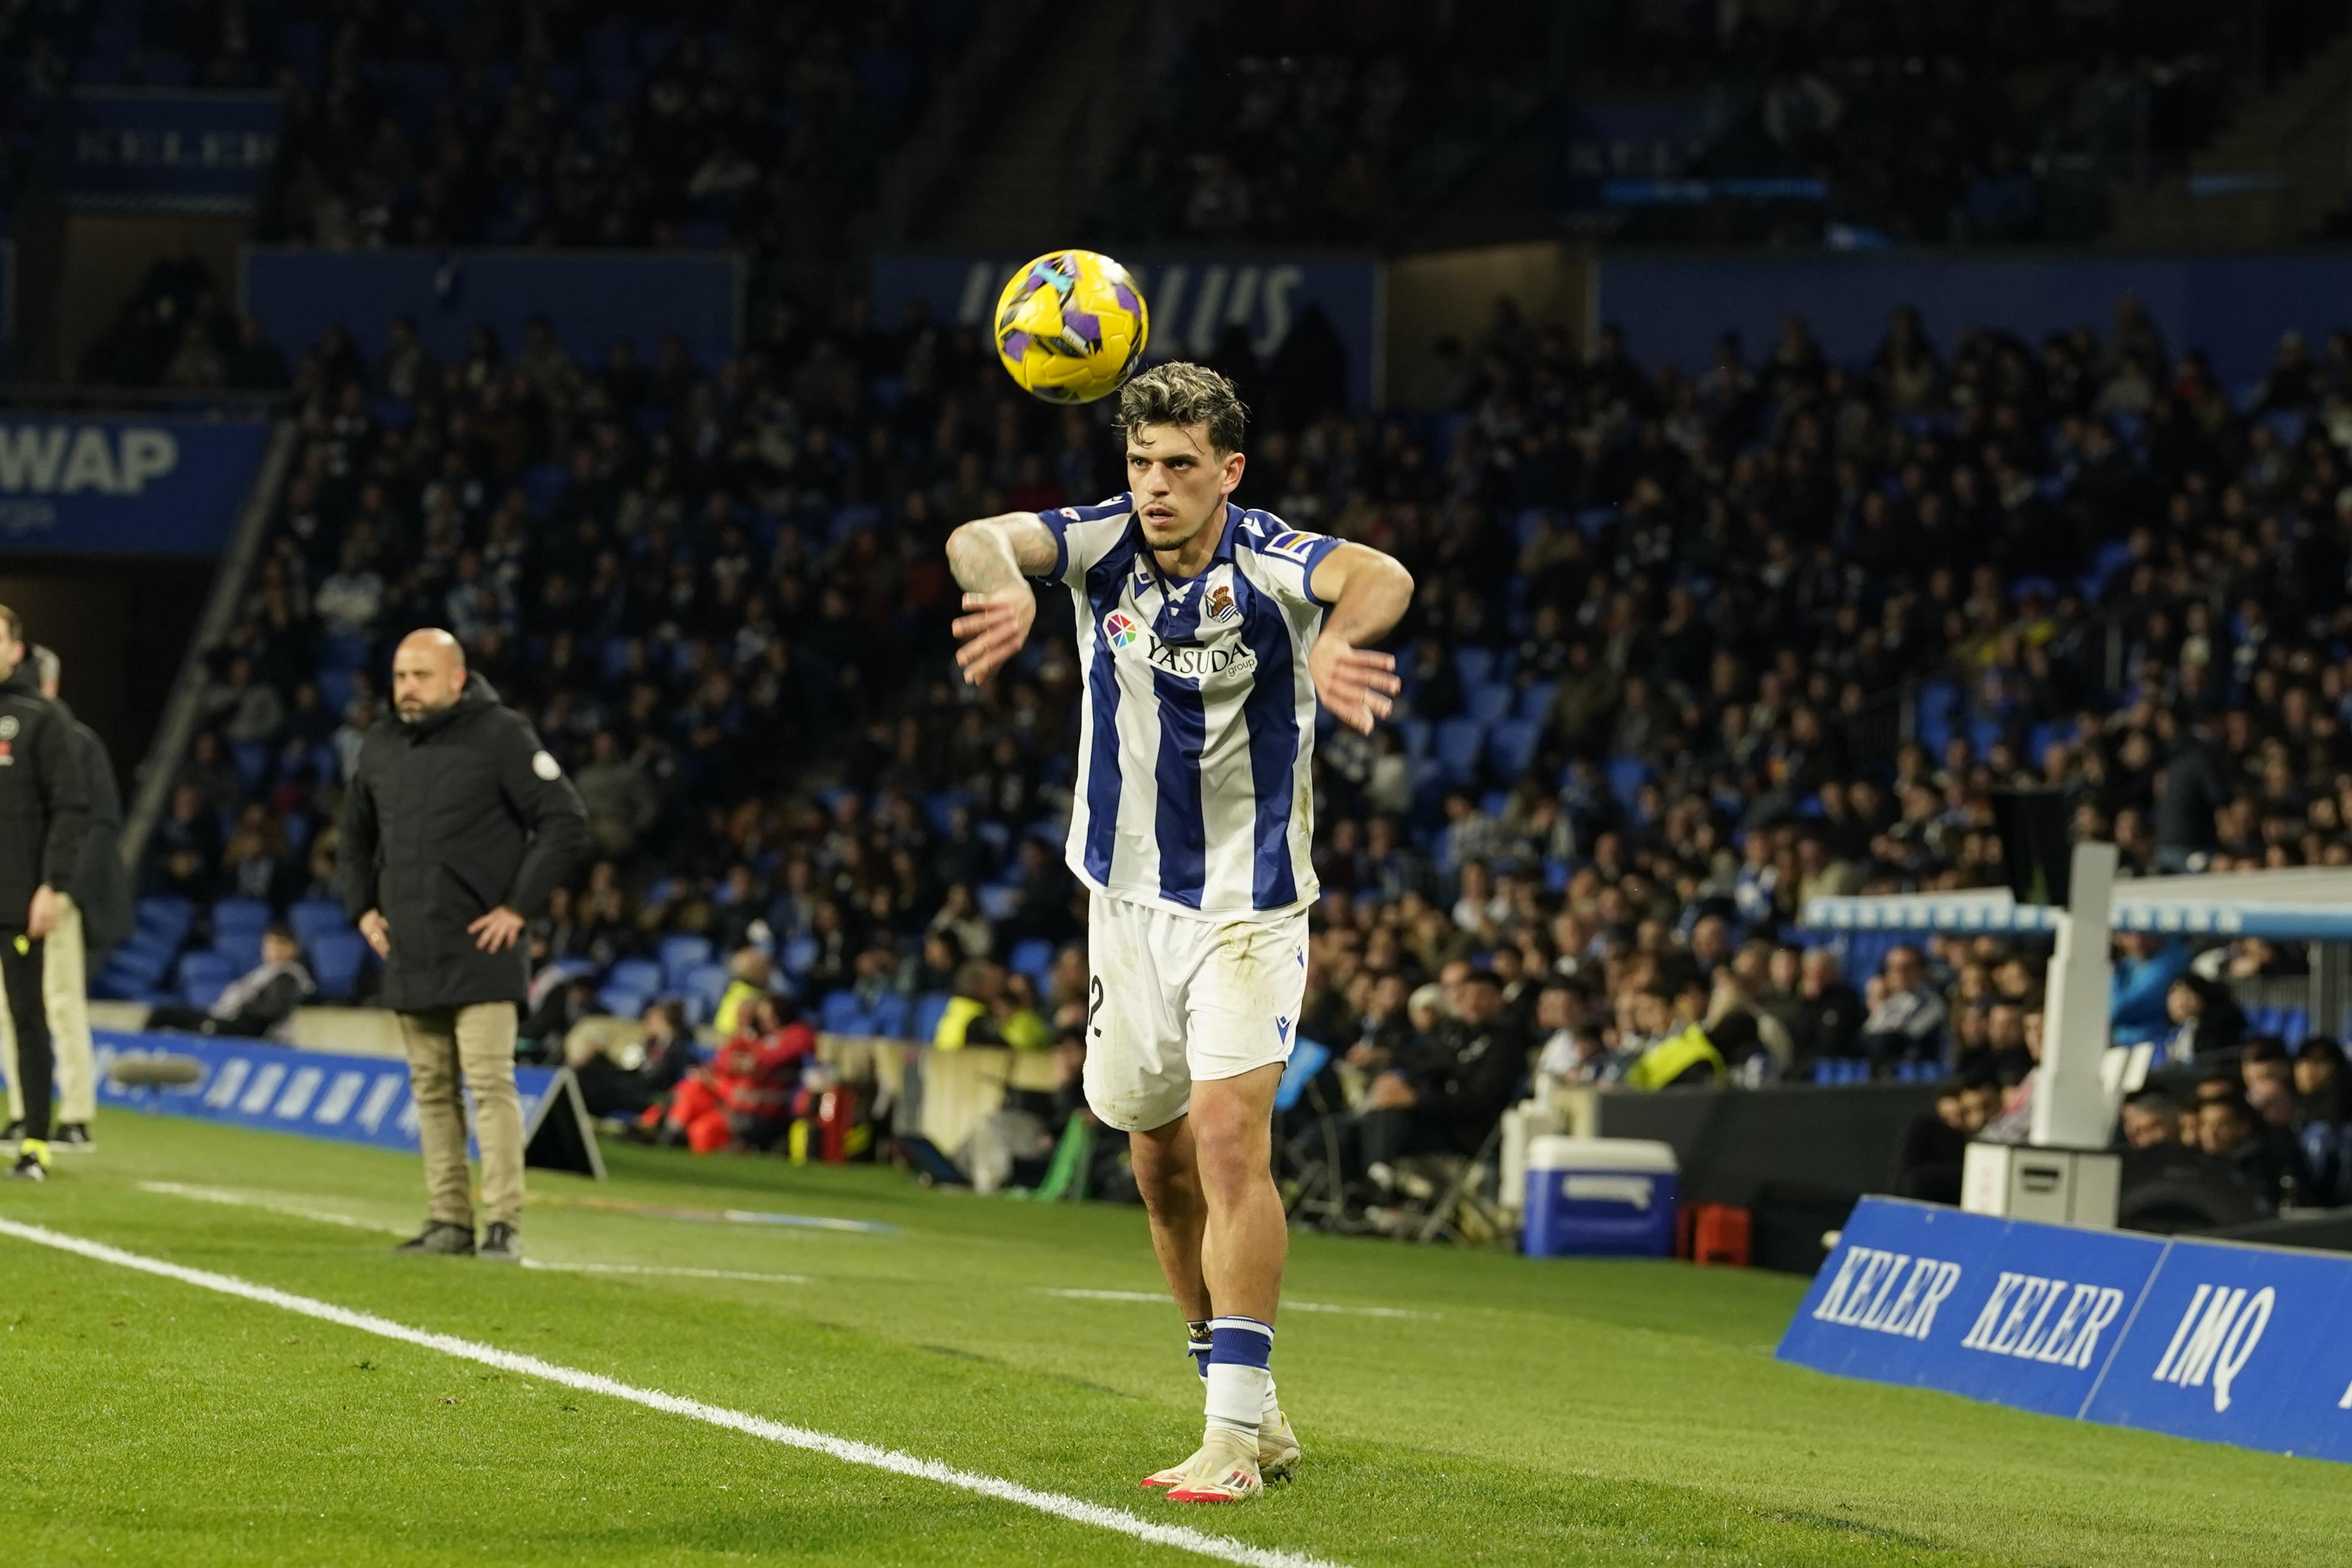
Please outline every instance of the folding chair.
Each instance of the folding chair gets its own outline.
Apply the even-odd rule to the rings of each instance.
[[[1473,1245],[1486,1243],[1507,1233],[1510,1224],[1496,1202],[1484,1192],[1487,1170],[1495,1163],[1503,1131],[1498,1121],[1473,1156],[1450,1156],[1453,1167],[1447,1184],[1428,1209],[1412,1238],[1423,1243],[1444,1239]]]
[[[1315,1118],[1314,1134],[1322,1150],[1318,1159],[1300,1161],[1294,1188],[1285,1204],[1286,1218],[1295,1222],[1326,1226],[1339,1223],[1344,1214],[1344,1175],[1336,1109],[1328,1104],[1319,1080],[1333,1053],[1321,1043],[1301,1037],[1296,1043],[1277,1089],[1274,1106],[1278,1117],[1287,1118],[1289,1113],[1303,1107]]]

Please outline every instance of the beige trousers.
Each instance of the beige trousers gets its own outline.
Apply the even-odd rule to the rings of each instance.
[[[486,1224],[519,1224],[524,1194],[524,1137],[513,1062],[519,1019],[513,1004],[500,1002],[395,1015],[407,1055],[425,1165],[429,1218],[471,1227],[473,1219],[462,1087],[473,1091],[476,1135],[480,1148],[482,1204]]]
[[[71,896],[60,896],[58,921],[44,944],[43,993],[55,1063],[55,1081],[59,1095],[56,1123],[89,1123],[96,1112],[93,1041],[89,1021],[82,917]],[[14,1022],[0,991],[0,1064],[8,1078],[9,1121],[23,1120],[24,1107],[16,1069]]]

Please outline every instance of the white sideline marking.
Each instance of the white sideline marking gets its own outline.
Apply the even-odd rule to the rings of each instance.
[[[1281,1310],[1317,1313],[1335,1313],[1384,1318],[1435,1320],[1443,1315],[1433,1311],[1381,1307],[1322,1303],[1285,1299],[1280,1304]],[[1171,1300],[1167,1294],[1141,1291],[1048,1288],[1037,1287],[1035,1292],[1064,1299],[1115,1301],[1168,1305]]]
[[[407,1236],[405,1227],[381,1225],[347,1215],[235,1190],[164,1182],[141,1182],[140,1190],[229,1206],[247,1208],[375,1233]],[[577,1273],[726,1279],[799,1285],[813,1283],[810,1276],[790,1273],[772,1273],[688,1267],[553,1261],[526,1257],[521,1265],[530,1269]]]
[[[939,1483],[1155,1544],[1253,1568],[1340,1568],[1324,1559],[1250,1544],[1183,1526],[1160,1523],[1109,1507],[886,1448],[635,1385],[497,1347],[418,1329],[383,1318],[215,1272],[178,1265],[33,1225],[0,1218],[0,1235],[257,1303],[519,1374],[616,1399],[856,1465]]]

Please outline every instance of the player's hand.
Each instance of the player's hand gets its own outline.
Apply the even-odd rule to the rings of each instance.
[[[478,949],[487,952],[499,952],[512,948],[527,922],[523,917],[510,908],[500,906],[490,910],[469,924],[467,931],[475,937]]]
[[[357,923],[357,929],[371,948],[380,959],[388,959],[391,949],[391,941],[389,924],[379,910],[370,910],[362,916]]]
[[[44,884],[37,888],[30,901],[27,913],[26,934],[30,940],[42,940],[54,930],[60,914],[60,896],[49,886]]]
[[[956,618],[951,628],[960,644],[956,658],[969,685],[980,686],[1021,649],[1034,624],[1036,609],[1034,595],[1025,584],[1017,584],[988,593],[966,593],[961,600],[965,614]]]
[[[1327,634],[1318,638],[1308,656],[1308,669],[1319,701],[1345,725],[1362,733],[1370,733],[1376,721],[1391,715],[1393,697],[1401,691],[1402,680],[1395,673],[1395,658],[1386,652],[1354,647],[1344,640]]]

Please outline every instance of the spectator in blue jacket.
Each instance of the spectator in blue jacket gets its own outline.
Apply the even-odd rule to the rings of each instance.
[[[2119,932],[2115,939],[2118,955],[2115,964],[2111,997],[2111,1038],[2115,1045],[2130,1046],[2158,1039],[2169,1033],[2172,1025],[2166,1009],[2166,994],[2173,981],[2187,970],[2190,955],[2185,942],[2147,932]]]

